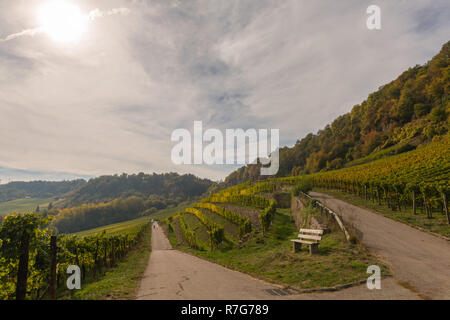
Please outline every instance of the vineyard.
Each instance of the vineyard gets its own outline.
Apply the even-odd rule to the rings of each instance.
[[[212,203],[202,203],[195,204],[195,207],[207,209],[222,216],[240,227],[240,235],[241,237],[250,232],[252,228],[251,224],[250,219],[244,217],[237,213],[219,206]]]
[[[341,192],[354,194],[364,198],[365,200],[387,205],[392,210],[401,212],[410,208],[415,216],[418,208],[431,220],[434,212],[446,215],[448,224],[450,224],[450,219],[448,211],[448,205],[450,169],[450,134],[436,139],[430,143],[412,151],[395,156],[374,161],[363,165],[306,176],[280,178],[279,181],[286,184],[295,185],[301,181],[308,180],[316,188],[334,189]]]
[[[347,281],[364,279],[368,264],[384,265],[363,248],[355,230],[346,225],[347,233],[339,225],[338,219],[332,219],[314,205],[315,201],[305,202],[302,209],[289,209],[276,201],[290,194],[300,199],[302,194],[315,190],[357,197],[366,204],[376,204],[403,218],[398,220],[445,236],[450,234],[448,207],[450,164],[450,135],[437,138],[411,151],[375,159],[369,162],[338,170],[293,177],[274,178],[254,183],[248,182],[225,189],[208,196],[184,212],[166,220],[169,226],[169,239],[176,248],[237,270],[285,284],[295,285],[304,288],[335,285]],[[311,227],[312,221],[327,226],[319,248],[319,255],[305,258],[304,253],[292,254],[289,240],[297,236],[298,226]],[[217,215],[239,228],[239,239],[230,246],[226,243],[231,231],[223,224],[218,223]],[[213,237],[210,230],[220,230],[220,237]],[[330,276],[324,278],[324,272]]]
[[[55,298],[59,288],[64,287],[67,277],[66,270],[71,265],[80,266],[82,279],[97,279],[120,261],[124,259],[128,252],[140,242],[149,225],[148,222],[135,225],[120,232],[109,234],[105,232],[82,237],[74,235],[63,235],[53,236],[52,231],[47,228],[50,220],[38,214],[8,215],[0,227],[0,299],[36,299]]]
[[[192,208],[187,208],[184,213],[166,219],[166,223],[169,227],[169,231],[175,231],[174,221],[178,219],[181,233],[191,248],[201,248],[197,240],[198,236],[195,231],[189,228],[185,221],[185,214],[189,214],[193,215],[206,227],[208,235],[208,249],[213,250],[224,247],[224,243],[233,243],[232,237],[228,236],[224,226],[213,221],[216,214],[239,228],[239,238],[243,238],[259,227],[252,224],[250,218],[244,216],[240,213],[225,208],[222,204],[236,204],[243,208],[250,208],[257,209],[258,216],[263,234],[269,229],[274,217],[277,205],[275,200],[258,195],[263,192],[274,192],[278,184],[271,182],[263,182],[255,184],[247,183],[229,188],[204,198],[201,202],[194,204]]]
[[[332,190],[337,190],[342,193],[357,195],[368,202],[386,206],[391,210],[398,212],[411,210],[412,215],[425,215],[428,219],[432,220],[435,214],[445,215],[449,224],[448,204],[450,168],[450,135],[445,135],[412,151],[371,161],[367,163],[338,170],[303,176],[278,178],[255,183],[248,182],[222,190],[205,198],[191,208],[186,209],[186,213],[194,215],[208,230],[209,242],[209,249],[213,250],[221,247],[227,233],[223,226],[210,219],[216,214],[226,219],[240,228],[240,239],[244,238],[253,231],[258,231],[258,226],[252,224],[250,219],[242,214],[246,207],[258,211],[258,220],[261,224],[260,228],[263,234],[268,231],[273,221],[278,203],[270,196],[276,192],[285,189],[291,189],[294,195],[298,195],[299,191],[307,192],[312,188],[318,188]],[[196,231],[190,229],[183,221],[183,213],[170,219],[180,219],[181,232],[192,248],[198,248]],[[232,210],[226,208],[230,203],[234,206]],[[171,230],[176,229],[171,225]]]
[[[360,246],[350,242],[331,216],[311,207],[302,213],[302,222],[308,228],[314,214],[314,221],[324,221],[328,227],[320,246],[321,254],[310,256],[308,251],[293,253],[289,239],[295,238],[298,233],[293,212],[288,207],[282,208],[273,197],[278,193],[291,200],[296,191],[308,191],[307,184],[298,183],[295,188],[282,181],[273,179],[252,184],[247,183],[229,188],[209,196],[182,212],[165,220],[167,226],[169,239],[174,247],[230,268],[279,283],[309,288],[324,286],[330,286],[365,279],[367,266],[371,264],[383,265]],[[212,230],[220,230],[219,237],[213,237]],[[234,226],[234,231],[229,227],[230,223]]]

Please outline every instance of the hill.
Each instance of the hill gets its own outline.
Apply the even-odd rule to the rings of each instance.
[[[79,180],[57,182],[43,181],[21,182],[11,182],[4,185],[0,185],[0,202],[4,202],[26,198],[40,198],[38,199],[55,198],[60,197],[67,193],[75,190],[85,185],[86,181],[81,179]]]
[[[5,202],[0,202],[0,216],[5,216],[13,213],[20,212],[22,213],[27,212],[35,212],[37,208],[45,210],[54,199],[55,198],[23,198]]]
[[[296,143],[292,148],[286,147],[280,149],[280,168],[278,176],[298,175],[338,169],[367,162],[388,156],[405,152],[414,149],[419,145],[429,142],[436,136],[445,135],[448,131],[450,106],[449,102],[450,68],[449,63],[450,41],[443,46],[440,53],[423,66],[416,66],[404,72],[395,80],[369,95],[367,100],[358,105],[354,106],[351,112],[341,116],[316,134],[309,134],[304,138]],[[225,181],[229,185],[241,183],[247,180],[255,181],[261,179],[259,175],[259,165],[249,165],[239,169],[228,176]]]
[[[53,225],[60,233],[71,233],[99,227],[157,213],[160,210],[173,208],[183,202],[199,198],[215,184],[212,180],[198,178],[193,175],[181,175],[174,173],[148,175],[143,173],[129,175],[125,174],[110,176],[104,176],[90,180],[86,185],[67,195],[66,199],[57,203],[52,209],[45,213],[54,216]]]
[[[78,206],[87,203],[99,203],[111,201],[118,198],[125,198],[134,196],[146,199],[150,197],[156,201],[164,202],[165,198],[178,202],[186,200],[190,198],[199,196],[206,192],[215,183],[207,179],[201,179],[191,174],[181,175],[175,173],[155,174],[146,174],[142,173],[129,175],[125,173],[121,175],[103,176],[91,180],[85,185],[67,196],[66,206]],[[165,208],[165,205],[155,205],[160,209]]]

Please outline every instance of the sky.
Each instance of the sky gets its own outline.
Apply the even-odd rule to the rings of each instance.
[[[93,177],[106,174],[168,172],[190,173],[215,180],[224,179],[236,166],[176,165],[171,161],[171,151],[176,143],[171,141],[171,133],[180,127],[193,131],[194,121],[203,121],[204,128],[231,129],[235,128],[280,129],[280,144],[290,146],[310,132],[315,132],[366,99],[369,94],[394,79],[408,68],[431,59],[450,38],[450,7],[447,0],[342,0],[284,0],[207,0],[170,1],[166,0],[67,0],[89,18],[84,31],[75,42],[56,41],[55,34],[41,31],[47,24],[39,14],[44,6],[53,0],[1,0],[0,5],[0,183],[16,180],[56,180]],[[367,30],[367,7],[373,3],[381,8],[381,30]]]

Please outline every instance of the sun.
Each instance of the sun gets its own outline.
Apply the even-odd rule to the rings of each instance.
[[[55,41],[65,43],[71,43],[79,41],[86,29],[89,21],[88,16],[83,14],[78,6],[69,2],[62,0],[58,1],[54,0],[43,5],[39,10],[38,15],[42,31],[50,36]]]

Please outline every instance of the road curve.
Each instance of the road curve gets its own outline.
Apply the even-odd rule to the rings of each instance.
[[[173,250],[167,238],[159,225],[155,223],[152,227],[152,250],[147,268],[141,281],[136,300],[212,300],[291,299],[305,300],[318,299],[419,299],[417,295],[399,285],[392,279],[382,279],[382,290],[368,290],[365,284],[335,292],[299,294],[292,292],[288,295],[274,295],[273,288],[278,290],[282,287],[253,278],[245,274],[225,268],[221,266],[179,251]]]
[[[423,296],[434,299],[450,299],[450,242],[396,221],[370,211],[347,203],[322,193],[310,192],[311,196],[319,200],[325,205],[339,214],[346,222],[354,225],[362,233],[362,242],[372,251],[380,256],[391,265],[396,279],[405,283]]]

